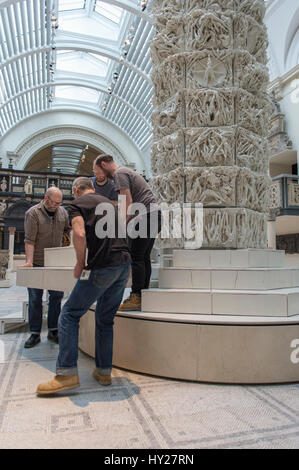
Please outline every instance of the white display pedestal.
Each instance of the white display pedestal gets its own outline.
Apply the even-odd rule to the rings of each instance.
[[[172,378],[204,382],[251,384],[264,383],[282,383],[299,381],[299,366],[290,359],[294,356],[293,340],[299,339],[299,267],[288,267],[284,266],[285,256],[283,251],[249,249],[251,250],[175,250],[173,257],[173,267],[162,267],[159,271],[160,288],[142,292],[142,312],[118,312],[115,319],[114,366],[134,371]],[[71,290],[74,283],[72,266],[53,266],[54,263],[72,262],[71,248],[54,249],[45,256],[51,266],[17,271],[17,284],[48,289]],[[92,308],[80,321],[79,348],[94,358],[94,312]],[[54,260],[57,249],[60,255]]]
[[[299,337],[299,269],[285,267],[285,255],[283,251],[249,249],[245,250],[175,250],[173,254],[173,267],[161,268],[159,274],[160,288],[142,292],[142,312],[118,312],[115,321],[114,366],[144,373],[173,378],[204,382],[250,384],[299,382],[299,366],[291,360],[293,340]],[[91,309],[82,319],[80,327],[80,349],[94,357],[94,313]]]

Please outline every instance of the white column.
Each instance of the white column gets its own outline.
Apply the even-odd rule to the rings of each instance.
[[[9,227],[9,258],[8,267],[8,271],[12,271],[13,267],[14,246],[14,242],[16,227]]]
[[[274,220],[268,220],[267,225],[268,246],[268,248],[270,248],[274,250],[276,250],[276,221]]]

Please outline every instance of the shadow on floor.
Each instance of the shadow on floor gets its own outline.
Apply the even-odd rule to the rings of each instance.
[[[102,386],[91,376],[95,365],[94,360],[79,350],[79,356],[78,367],[81,386],[76,389],[57,393],[58,394],[37,397],[42,400],[48,399],[52,400],[63,397],[68,397],[77,407],[87,407],[90,403],[107,402],[116,402],[123,401],[141,392],[140,388],[121,372],[124,375],[115,377],[115,372],[112,372],[112,385],[108,386]],[[23,335],[22,342],[18,349],[19,359],[36,363],[53,374],[49,378],[43,381],[51,380],[55,374],[56,362],[59,350],[59,345],[47,340],[47,332],[43,331],[41,337],[41,342],[33,348],[25,349],[24,344],[28,337],[28,333]]]
[[[92,403],[97,403],[118,402],[127,400],[133,396],[141,393],[141,389],[125,377],[117,377],[112,379],[112,385],[104,387],[95,382],[91,389],[81,382],[81,390],[78,388],[72,391],[73,390],[58,393],[50,396],[40,396],[37,398],[43,400],[48,399],[53,400],[64,397],[68,397],[73,404],[78,407],[84,408],[88,406]]]

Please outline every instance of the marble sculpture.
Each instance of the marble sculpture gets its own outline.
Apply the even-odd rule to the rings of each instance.
[[[159,202],[174,203],[202,203],[204,208],[204,228],[203,247],[216,248],[267,248],[267,232],[266,227],[270,185],[267,138],[271,113],[271,102],[266,90],[269,80],[266,51],[268,45],[266,28],[263,22],[265,7],[263,0],[152,0],[151,7],[156,33],[151,45],[151,54],[153,66],[152,77],[154,88],[152,167],[153,176],[151,183]],[[178,239],[161,240],[161,247],[182,247],[182,240]]]

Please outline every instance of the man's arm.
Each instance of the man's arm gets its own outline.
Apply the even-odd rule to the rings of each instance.
[[[65,221],[64,232],[67,236],[71,236],[70,235],[72,228],[69,221],[69,215],[66,209],[64,209],[66,214],[65,215]]]
[[[120,195],[126,197],[125,201],[126,205],[125,210],[126,222],[128,222],[131,218],[133,216],[128,215],[128,208],[132,203],[133,202],[131,193],[130,189],[120,189],[119,192]]]
[[[86,250],[86,242],[85,229],[84,220],[82,216],[77,216],[72,219],[73,239],[73,243],[76,253],[77,261],[76,265],[74,269],[74,277],[79,278],[85,266]]]
[[[128,208],[132,203],[133,201],[131,192],[130,187],[130,182],[129,177],[127,173],[120,172],[116,172],[114,176],[114,181],[116,189],[121,197],[120,208],[120,212],[122,221],[126,221],[127,224],[131,217],[132,216],[128,216]],[[125,198],[125,204],[123,204],[123,200],[125,196],[126,200]]]
[[[24,268],[33,267],[33,261],[35,245],[35,241],[37,236],[38,226],[37,222],[34,216],[31,214],[26,213],[25,218],[24,224],[25,232],[25,246],[26,260],[26,264],[18,266],[18,268]]]
[[[27,242],[26,242],[25,243],[25,248],[26,260],[26,264],[22,265],[19,265],[18,268],[26,268],[33,267],[34,246],[35,245]]]

